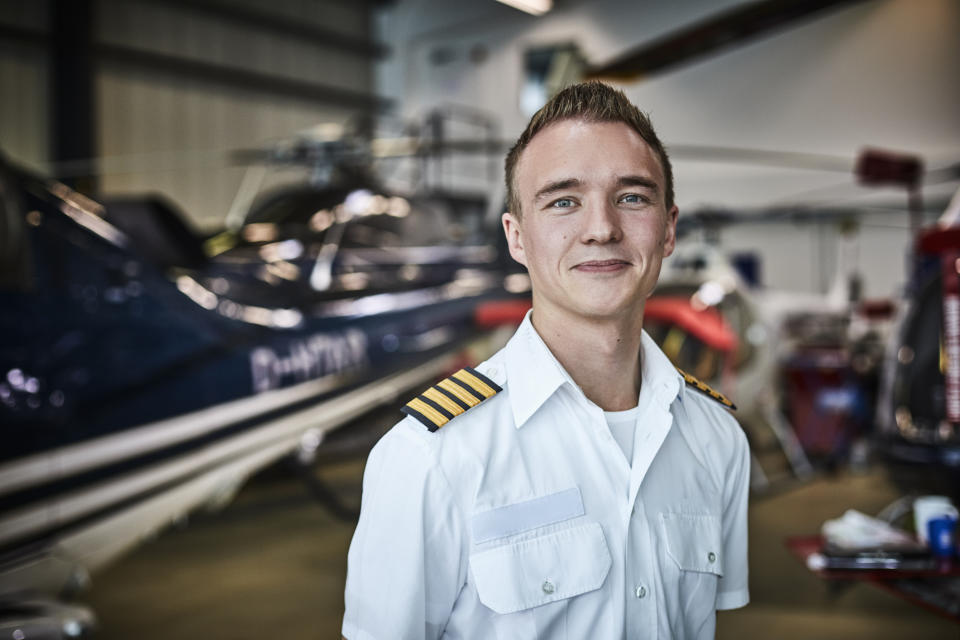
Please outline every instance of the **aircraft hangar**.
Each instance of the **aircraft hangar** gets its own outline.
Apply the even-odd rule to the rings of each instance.
[[[5,0],[0,12],[0,637],[31,638],[647,638],[893,639],[958,637],[960,615],[960,2],[944,0]],[[653,138],[625,115],[584,115],[582,97],[511,151],[532,117],[596,80],[614,89],[656,128]],[[616,517],[600,514],[615,493],[596,488],[621,477],[630,501]],[[742,449],[739,467],[707,434],[714,424]],[[539,192],[528,157],[550,139]],[[624,376],[587,374],[590,361],[630,365]],[[636,174],[615,168],[632,152],[645,158]],[[450,495],[442,511],[426,510],[438,494]],[[601,348],[610,335],[635,347]],[[536,344],[518,358],[520,336]],[[663,401],[666,423],[650,413]]]

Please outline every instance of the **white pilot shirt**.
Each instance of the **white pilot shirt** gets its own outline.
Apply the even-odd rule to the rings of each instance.
[[[369,455],[364,477],[361,516],[349,550],[342,634],[349,640],[436,639],[714,638],[715,610],[737,608],[747,604],[747,510],[749,451],[742,430],[724,406],[684,384],[682,377],[645,332],[642,339],[642,380],[631,465],[612,436],[601,409],[585,397],[536,333],[528,315],[508,344],[477,369],[504,389],[432,433],[414,417],[406,417],[382,438]]]

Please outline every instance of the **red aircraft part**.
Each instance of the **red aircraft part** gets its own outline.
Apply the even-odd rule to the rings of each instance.
[[[708,346],[724,353],[732,353],[737,347],[737,337],[719,311],[713,307],[697,309],[692,306],[688,298],[670,297],[653,297],[647,300],[645,311],[645,318],[667,324],[678,326]]]

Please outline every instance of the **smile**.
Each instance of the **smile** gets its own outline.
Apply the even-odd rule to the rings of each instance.
[[[582,272],[599,273],[616,272],[627,268],[631,263],[618,259],[609,259],[607,260],[596,260],[583,262],[575,265],[574,269]]]

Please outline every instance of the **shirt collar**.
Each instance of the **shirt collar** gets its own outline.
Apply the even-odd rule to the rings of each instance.
[[[512,411],[516,428],[521,428],[529,419],[553,394],[559,387],[566,383],[579,392],[579,388],[550,351],[531,323],[531,310],[525,317],[517,331],[505,347],[504,355]],[[654,398],[666,408],[681,394],[685,386],[681,375],[648,334],[643,330],[641,342],[642,355],[641,362],[642,392],[652,393]]]
[[[667,409],[677,397],[682,401],[685,385],[681,374],[646,331],[642,331],[641,346],[643,356],[641,360],[641,373],[642,385],[641,394],[645,391],[652,392],[653,396]]]
[[[515,424],[517,428],[522,427],[527,421],[563,383],[568,382],[576,389],[576,386],[533,327],[531,319],[532,311],[528,311],[522,323],[505,348],[505,362],[509,392]]]

